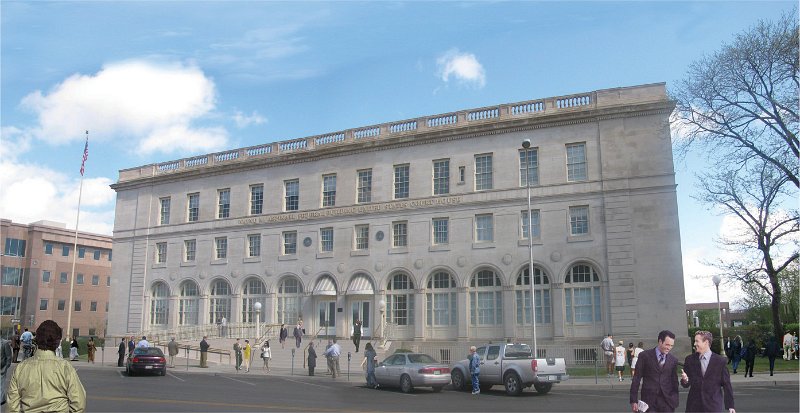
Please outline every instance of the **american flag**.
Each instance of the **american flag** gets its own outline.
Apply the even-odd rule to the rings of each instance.
[[[80,172],[81,176],[85,175],[84,174],[85,168],[85,164],[88,158],[88,130],[85,145]]]

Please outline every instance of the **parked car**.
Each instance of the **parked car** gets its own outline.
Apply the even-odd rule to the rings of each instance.
[[[157,373],[162,376],[166,376],[166,360],[163,352],[159,348],[151,347],[144,348],[142,347],[138,347],[134,349],[133,354],[129,355],[126,364],[126,371],[129,376],[134,376],[135,374],[144,372]]]
[[[522,390],[532,386],[540,393],[544,394],[550,391],[554,383],[558,383],[569,379],[563,358],[533,358],[530,346],[526,344],[514,343],[490,344],[478,347],[476,352],[480,357],[480,374],[479,378],[481,391],[487,391],[494,385],[504,385],[507,394],[515,396],[521,394]],[[452,384],[455,389],[464,390],[468,389],[470,385],[470,376],[467,359],[463,359],[451,367]]]
[[[395,353],[376,366],[375,371],[376,380],[381,386],[394,387],[399,387],[402,392],[409,393],[416,387],[431,387],[434,392],[440,392],[442,388],[450,383],[450,368],[445,364],[439,362],[429,355],[422,353]]]

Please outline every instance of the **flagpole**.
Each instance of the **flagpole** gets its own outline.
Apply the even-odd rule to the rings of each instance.
[[[73,256],[72,269],[70,279],[70,284],[68,305],[67,324],[66,334],[75,338],[72,334],[71,325],[72,312],[74,307],[73,298],[75,273],[76,263],[78,252],[77,248],[81,201],[85,162],[88,157],[88,129],[86,132],[86,140],[82,163],[80,173],[81,171],[81,177],[79,189],[79,195],[75,231],[73,250]]]

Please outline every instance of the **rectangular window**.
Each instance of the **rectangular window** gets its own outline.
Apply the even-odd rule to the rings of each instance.
[[[258,215],[263,213],[263,192],[264,188],[263,185],[250,185],[250,215]]]
[[[16,297],[12,296],[4,296],[0,298],[0,315],[13,315],[15,316],[19,314],[21,300]]]
[[[53,253],[53,244],[49,243],[45,243],[44,248],[45,254],[48,255],[52,255]]]
[[[24,274],[24,268],[8,267],[2,267],[2,279],[1,284],[9,286],[22,286],[23,282]]]
[[[220,219],[229,218],[230,214],[230,189],[222,189],[218,191],[218,203],[217,218]]]
[[[108,253],[108,261],[112,261],[112,255],[113,251],[111,250],[109,250]]]
[[[6,238],[4,251],[4,255],[8,256],[21,257],[25,257],[26,244],[26,240],[10,238]]]
[[[248,257],[259,257],[261,250],[261,234],[249,234],[248,237]]]
[[[159,225],[165,225],[169,224],[170,214],[171,198],[166,197],[164,198],[160,198],[160,214]]]
[[[493,189],[493,179],[492,154],[475,155],[475,191],[485,190]]]
[[[284,181],[285,191],[285,211],[294,211],[299,210],[299,179]]]
[[[43,271],[42,274],[42,282],[45,283],[49,283],[50,281],[51,276],[51,272],[49,271]]]
[[[99,284],[99,275],[93,275],[92,278],[91,284],[94,286],[98,286]]]
[[[400,221],[398,222],[393,222],[392,227],[392,233],[393,247],[397,248],[400,247],[408,247],[408,236],[407,232],[408,228],[408,221]]]
[[[584,235],[589,234],[589,206],[577,206],[569,208],[570,220],[570,235],[574,236],[579,235]]]
[[[332,226],[327,228],[320,228],[320,252],[332,252],[333,250],[334,234]]]
[[[460,184],[464,184],[465,182],[465,174],[466,176],[465,170],[465,166],[460,166],[459,169],[459,182]]]
[[[398,165],[394,166],[394,199],[403,199],[409,197],[409,185],[410,165],[407,164],[403,165]]]
[[[190,240],[184,240],[184,261],[189,262],[195,261],[196,253],[196,242],[195,238]]]
[[[60,311],[64,311],[65,309],[66,301],[62,299],[59,299],[57,305],[57,310]]]
[[[369,225],[355,225],[355,250],[367,250],[369,246]]]
[[[66,272],[61,272],[60,274],[60,278],[59,282],[63,284],[66,284],[68,281],[68,273]]]
[[[78,247],[78,258],[82,259],[85,258],[86,248],[84,247]]]
[[[322,202],[322,207],[331,207],[335,206],[336,190],[336,181],[337,177],[334,173],[329,175],[323,175]]]
[[[166,242],[162,242],[160,243],[156,243],[156,263],[164,263],[166,262],[167,254],[167,244]]]
[[[90,328],[88,332],[89,335],[91,336],[95,336],[96,334],[96,329],[94,328]]]
[[[372,170],[370,169],[358,171],[357,188],[357,203],[366,203],[371,202],[372,176]]]
[[[94,250],[93,255],[93,259],[96,260],[100,260],[101,256],[101,250]]]
[[[188,199],[187,222],[194,222],[198,221],[199,217],[199,193],[188,194]]]
[[[533,238],[540,238],[540,211],[535,209],[531,211],[531,219],[530,223],[533,227]],[[529,227],[528,210],[523,210],[521,213],[521,231],[522,239],[529,239]]]
[[[292,255],[296,254],[297,250],[297,231],[287,231],[282,233],[283,243],[283,255]]]
[[[75,301],[74,304],[74,311],[81,311],[82,303],[81,301]]]
[[[109,276],[107,276],[107,281],[106,285],[109,286],[111,286],[111,277]]]
[[[444,195],[449,194],[449,182],[450,178],[449,173],[449,159],[439,160],[433,161],[433,195]]]
[[[538,185],[538,148],[531,148],[526,150],[524,149],[519,151],[520,161],[520,186],[527,186],[529,182],[531,186]]]
[[[493,216],[490,214],[483,215],[476,215],[475,220],[475,238],[476,242],[493,242]]]
[[[46,311],[48,308],[48,299],[40,299],[40,305],[39,310],[42,311]]]
[[[67,245],[63,245],[62,248],[62,256],[69,256],[70,251],[70,247]]]
[[[95,301],[91,301],[90,304],[90,311],[92,312],[96,312],[97,310],[97,302]]]
[[[585,143],[566,144],[567,170],[567,177],[569,182],[586,180],[587,178]]]
[[[449,244],[449,218],[435,218],[432,220],[433,242],[434,245],[444,245]]]
[[[215,257],[217,260],[222,259],[227,259],[227,237],[216,237],[215,240]]]
[[[78,273],[76,277],[76,284],[81,285],[85,284],[84,283],[84,274],[80,273]]]

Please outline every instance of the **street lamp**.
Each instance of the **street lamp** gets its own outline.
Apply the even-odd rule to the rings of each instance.
[[[256,344],[258,344],[258,340],[260,340],[260,313],[262,306],[263,305],[259,302],[255,302],[254,304],[254,308],[256,312],[256,341],[255,339]]]
[[[522,147],[525,153],[525,164],[526,182],[527,194],[528,216],[529,255],[529,278],[531,293],[531,314],[532,332],[533,358],[538,358],[536,334],[536,323],[535,317],[536,313],[535,304],[535,288],[533,262],[533,238],[532,215],[531,201],[530,178],[529,170],[530,162],[528,158],[529,154],[528,150],[532,144],[529,138],[522,141]]]
[[[718,307],[719,318],[720,338],[720,348],[721,354],[725,354],[724,342],[723,323],[721,307],[719,295],[719,286],[721,279],[719,275],[715,275],[711,278],[716,288],[717,301]]]

